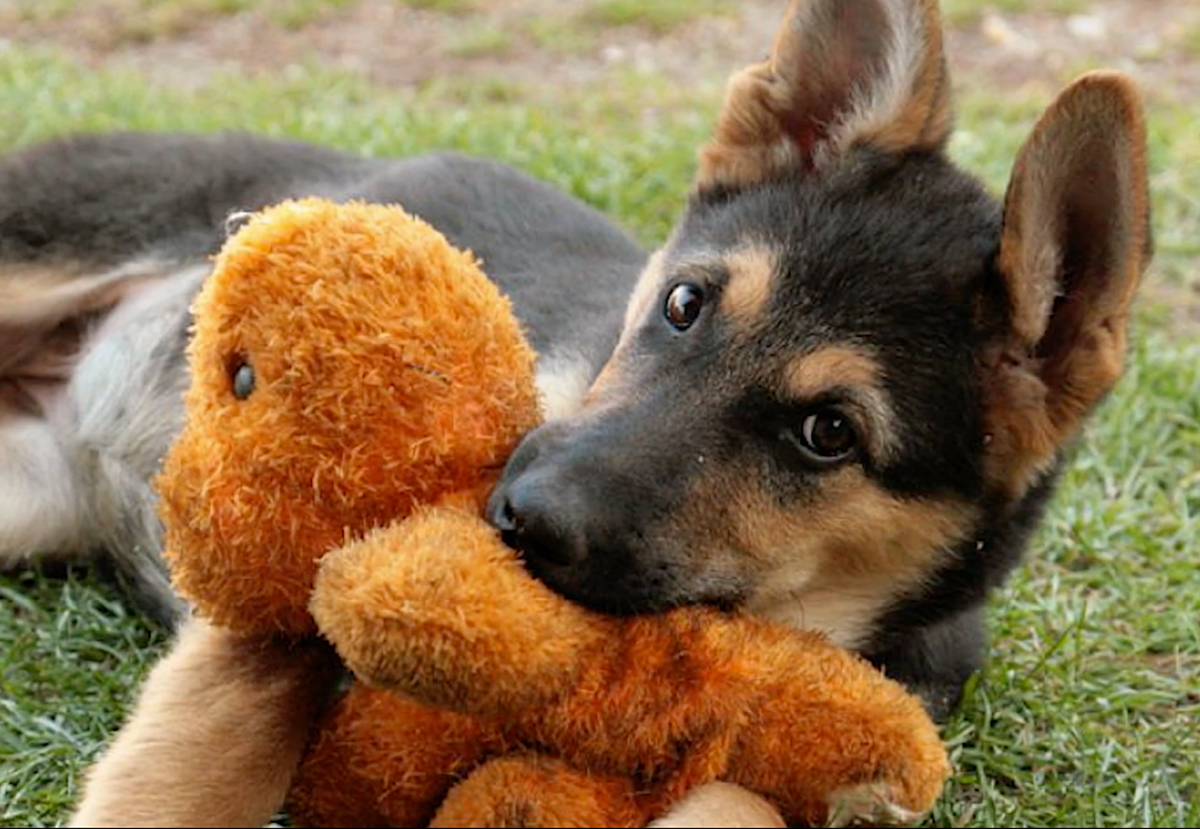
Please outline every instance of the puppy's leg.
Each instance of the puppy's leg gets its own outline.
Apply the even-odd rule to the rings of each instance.
[[[160,622],[174,623],[184,615],[184,605],[173,592],[160,554],[161,537],[151,480],[182,421],[182,397],[187,381],[185,358],[190,302],[210,268],[206,262],[176,262],[145,258],[97,275],[77,275],[69,267],[55,272],[0,266],[0,568],[44,557],[75,557],[105,551],[126,591]]]
[[[264,825],[284,801],[312,727],[337,677],[338,668],[330,650],[320,642],[289,643],[246,639],[195,620],[184,626],[170,653],[150,672],[130,718],[86,778],[83,796],[68,825],[78,827],[231,827]]]
[[[210,269],[205,262],[171,269],[163,264],[164,277],[143,282],[123,298],[90,339],[89,345],[72,374],[62,410],[56,413],[55,427],[72,448],[73,471],[87,483],[89,495],[89,523],[98,547],[106,551],[120,585],[140,607],[163,624],[175,624],[186,614],[184,605],[172,588],[161,551],[162,535],[152,483],[163,457],[182,425],[184,393],[188,382],[185,353],[191,317],[188,307]]]
[[[649,824],[656,829],[684,829],[688,827],[782,827],[786,825],[778,811],[762,797],[737,785],[721,782],[715,782],[692,790],[665,815]]]
[[[0,507],[0,566],[10,566],[30,557],[32,552],[50,550],[63,554],[85,553],[89,537],[85,517],[86,503],[66,452],[44,420],[30,414],[6,414],[0,409]]]

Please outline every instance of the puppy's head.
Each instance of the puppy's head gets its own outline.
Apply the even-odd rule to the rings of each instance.
[[[974,545],[983,518],[1018,502],[1042,477],[1120,372],[1128,305],[1148,252],[1142,122],[1137,96],[1127,82],[1113,75],[1089,75],[1064,92],[1034,131],[1017,162],[1006,203],[1000,206],[943,154],[951,123],[936,3],[913,0],[811,0],[793,3],[770,60],[734,76],[712,141],[701,150],[698,177],[685,214],[664,248],[654,256],[632,298],[620,343],[577,414],[539,428],[521,444],[491,502],[491,516],[543,579],[569,597],[603,609],[636,613],[694,601],[744,605],[829,631],[847,645],[861,640],[872,617]]]

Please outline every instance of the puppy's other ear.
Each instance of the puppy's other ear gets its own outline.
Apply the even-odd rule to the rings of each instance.
[[[1126,348],[1127,322],[1136,288],[1151,257],[1145,127],[1139,93],[1131,81],[1114,71],[1085,74],[1061,94],[1039,121],[1018,156],[1006,196],[998,268],[1002,281],[1001,308],[984,356],[984,391],[988,396],[989,474],[994,482],[1017,494],[1047,467],[1121,375]]]
[[[766,62],[746,68],[731,79],[712,140],[700,151],[697,189],[746,186],[788,173],[821,167],[837,159],[854,145],[868,145],[886,153],[942,149],[951,131],[952,118],[942,41],[942,28],[936,0],[792,0],[771,56]]]

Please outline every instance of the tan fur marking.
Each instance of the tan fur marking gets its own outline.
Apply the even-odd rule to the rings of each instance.
[[[798,145],[789,138],[775,113],[784,108],[785,100],[770,64],[766,63],[747,68],[732,76],[727,86],[724,103],[711,140],[699,150],[696,186],[703,187],[724,185],[735,186],[747,185],[759,182],[778,172],[801,167],[805,161]]]
[[[721,311],[743,331],[751,329],[763,318],[771,297],[774,282],[778,269],[778,257],[775,251],[765,246],[747,246],[733,251],[723,258],[728,274],[728,279],[721,298]]]
[[[834,386],[871,386],[877,383],[879,376],[879,367],[874,358],[859,350],[842,346],[830,346],[794,359],[785,371],[786,392],[794,397],[802,398],[815,396]]]
[[[858,467],[847,467],[826,479],[814,499],[784,510],[771,494],[755,488],[741,495],[733,514],[739,546],[756,559],[757,585],[747,600],[747,609],[799,627],[824,630],[842,646],[852,647],[862,642],[879,610],[896,596],[920,583],[967,533],[977,515],[976,507],[956,501],[906,500],[895,497],[871,482]]]
[[[318,680],[321,665],[330,679],[335,675],[327,649],[318,646],[252,645],[224,631],[195,620],[184,628],[170,653],[157,664],[148,677],[127,723],[89,773],[81,802],[68,825],[74,827],[134,827],[263,826],[281,806],[327,688]]]
[[[707,279],[706,273],[722,268],[726,261],[716,253],[701,253],[674,262],[671,274],[667,274],[665,250],[659,250],[650,257],[628,303],[622,332],[612,355],[593,383],[584,399],[585,405],[596,405],[614,398],[622,384],[621,374],[624,366],[636,358],[631,343],[636,330],[649,315],[656,313],[655,307],[662,299],[662,290],[670,275],[694,273],[701,283]]]
[[[799,400],[815,398],[835,387],[847,388],[850,392],[848,403],[856,412],[858,421],[868,432],[863,436],[872,455],[880,459],[884,459],[895,444],[892,412],[885,392],[880,386],[880,367],[874,357],[860,350],[843,346],[830,346],[793,359],[785,370],[783,391],[786,396]]]
[[[628,302],[624,322],[624,331],[628,332],[647,311],[650,304],[656,300],[666,277],[665,270],[665,254],[663,250],[657,250],[650,256],[636,284]]]
[[[88,273],[82,264],[71,260],[49,264],[7,264],[0,267],[0,417],[11,412],[43,416],[56,398],[59,389],[69,378],[85,341],[92,334],[97,319],[108,313],[162,271],[149,260],[144,260],[102,273]]]
[[[775,493],[764,488],[754,470],[738,467],[710,471],[695,480],[683,505],[652,541],[665,550],[674,550],[700,591],[726,592],[735,584],[744,595],[747,609],[787,624],[826,631],[839,645],[852,648],[866,640],[880,611],[895,597],[920,583],[973,530],[979,513],[975,505],[954,500],[904,499],[892,495],[869,479],[858,466],[848,466],[824,476],[808,497],[782,504]]]
[[[650,256],[634,288],[627,305],[622,332],[612,354],[592,383],[583,399],[585,405],[594,405],[600,400],[615,395],[621,386],[620,367],[629,356],[631,334],[638,323],[649,311],[650,306],[658,299],[665,277],[665,255],[663,250],[658,250]]]

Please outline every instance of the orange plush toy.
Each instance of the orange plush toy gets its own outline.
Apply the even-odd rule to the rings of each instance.
[[[789,821],[813,824],[858,819],[905,821],[924,815],[941,791],[949,766],[937,732],[918,700],[862,661],[820,638],[740,615],[693,607],[649,617],[609,618],[574,606],[531,578],[480,516],[483,500],[517,439],[539,420],[532,355],[508,304],[467,253],[457,251],[431,227],[396,208],[306,200],[278,205],[251,218],[226,245],[196,305],[186,423],[159,480],[167,542],[177,586],[211,622],[253,636],[326,636],[358,679],[321,722],[292,788],[288,810],[297,824],[330,826],[643,825],[699,784],[720,780],[739,784],[769,799]]]

